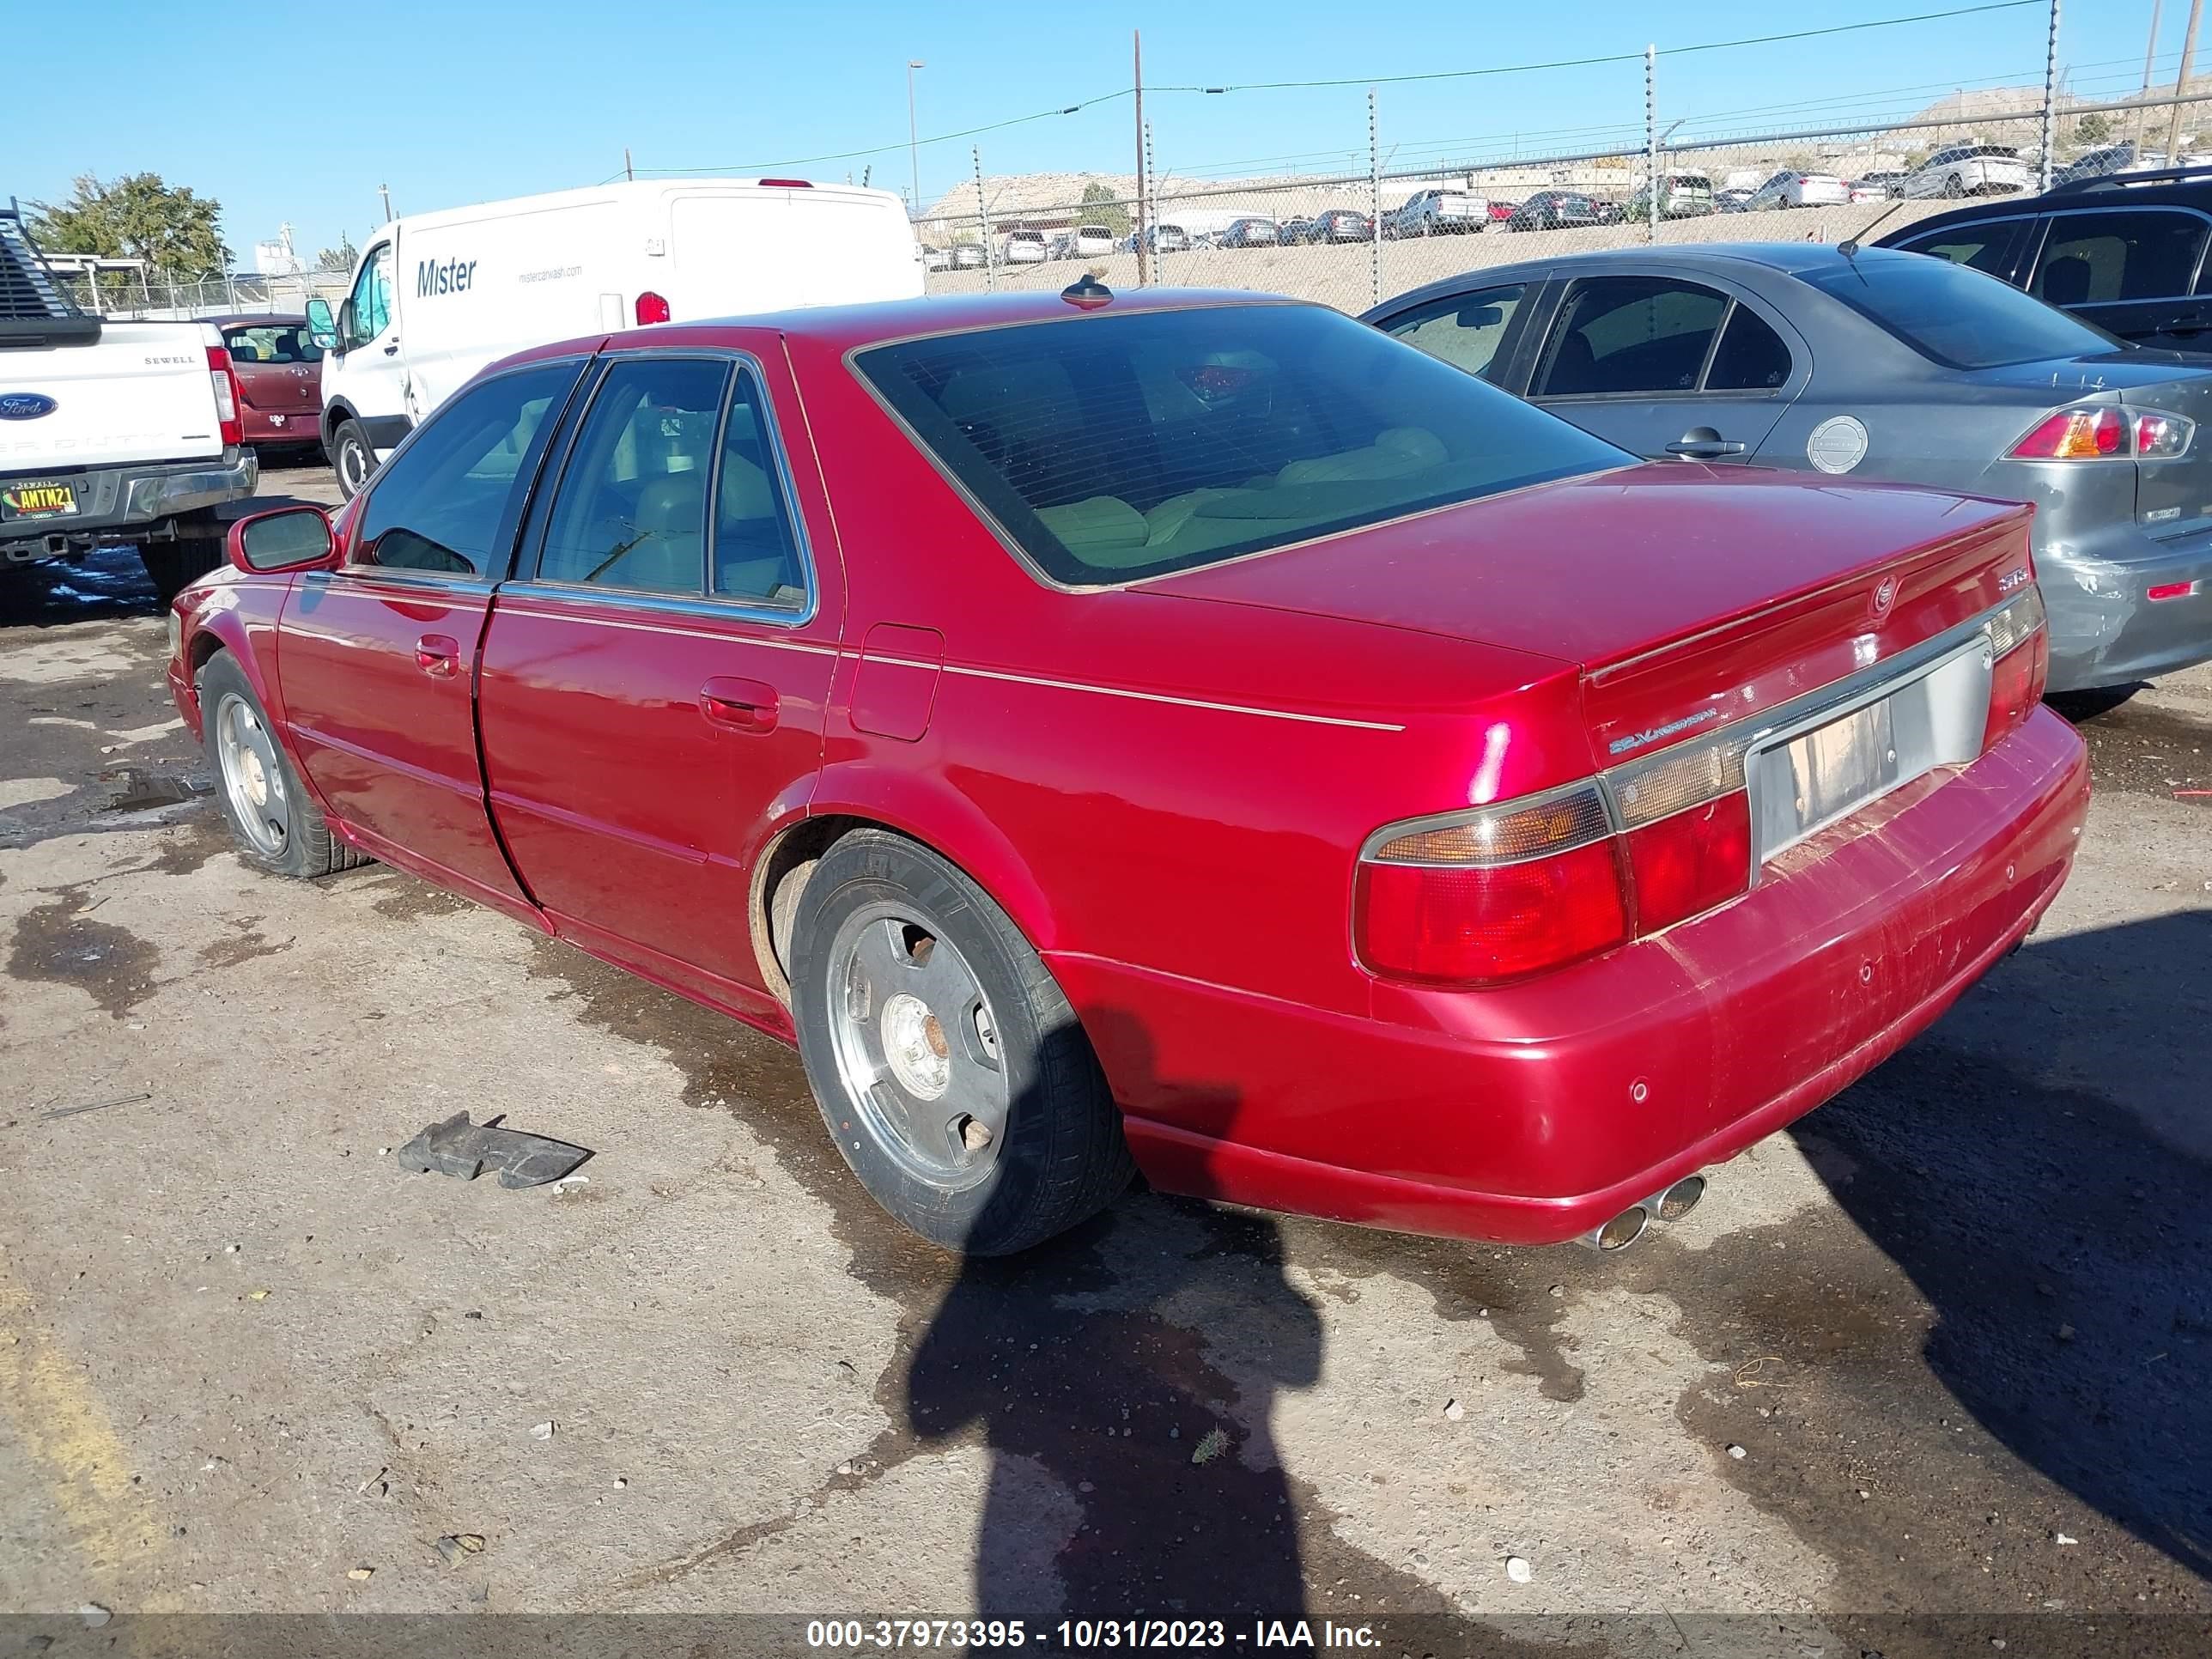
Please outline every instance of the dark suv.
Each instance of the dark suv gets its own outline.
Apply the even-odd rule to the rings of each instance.
[[[2081,179],[2038,197],[1996,201],[1923,219],[1880,239],[1878,245],[1932,254],[1998,276],[2131,343],[2189,351],[2212,351],[2212,263],[2206,255],[2212,237],[2212,167],[2185,167]]]

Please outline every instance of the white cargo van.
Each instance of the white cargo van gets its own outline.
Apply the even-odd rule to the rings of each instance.
[[[614,184],[398,218],[369,238],[348,296],[333,314],[325,301],[309,301],[308,316],[324,346],[322,441],[348,497],[410,429],[487,363],[533,344],[647,324],[701,319],[795,307],[920,296],[923,290],[922,258],[901,198],[889,191],[787,179],[678,180]]]

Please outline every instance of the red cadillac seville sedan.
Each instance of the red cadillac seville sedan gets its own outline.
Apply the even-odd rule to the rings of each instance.
[[[797,1045],[836,1146],[876,1200],[928,1239],[978,1255],[1019,1250],[1098,1210],[1139,1170],[1161,1188],[1389,1228],[1495,1241],[1626,1243],[1702,1191],[1698,1173],[1833,1096],[1923,1029],[2033,927],[2067,873],[2087,803],[2083,746],[2040,702],[2046,644],[2020,506],[1684,462],[1651,466],[1327,308],[1242,295],[1109,294],[1088,281],[1062,295],[976,296],[652,329],[532,350],[491,368],[422,425],[337,517],[293,507],[236,526],[228,565],[179,598],[171,680],[246,857],[271,873],[314,878],[371,856],[410,871]]]

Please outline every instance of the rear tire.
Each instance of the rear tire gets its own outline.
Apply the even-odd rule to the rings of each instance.
[[[335,836],[274,732],[246,674],[228,651],[219,651],[202,666],[197,678],[204,741],[219,805],[247,863],[268,873],[297,878],[316,878],[367,863],[368,858]]]
[[[974,1257],[1013,1254],[1044,1241],[1102,1210],[1128,1184],[1133,1171],[1116,1106],[1085,1032],[1046,967],[1005,913],[962,871],[919,844],[885,831],[861,830],[836,842],[809,878],[793,919],[792,996],[800,1053],[819,1108],[840,1152],[873,1199],[898,1221],[932,1243]]]
[[[180,591],[198,577],[214,570],[224,562],[223,527],[219,524],[179,523],[173,541],[140,544],[138,550],[145,571],[155,591],[160,608],[166,613]]]
[[[329,455],[343,496],[349,501],[363,489],[377,468],[375,450],[362,424],[349,417],[340,422],[331,441]]]
[[[2145,686],[2140,682],[2101,688],[2047,694],[2045,702],[2069,721],[2077,724],[2100,717],[2123,706]]]

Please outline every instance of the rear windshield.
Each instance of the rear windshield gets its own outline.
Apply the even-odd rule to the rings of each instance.
[[[222,337],[235,362],[248,366],[258,363],[306,364],[321,362],[323,350],[313,343],[309,330],[303,325],[278,324],[253,325],[227,330]]]
[[[1050,578],[1073,586],[1120,582],[1211,563],[1533,483],[1629,464],[1626,453],[1337,312],[1315,306],[1259,304],[1082,317],[926,338],[861,352],[855,365],[933,454]]]
[[[1917,254],[1876,256],[1853,258],[1831,267],[1796,273],[1800,279],[1848,305],[1923,356],[1948,367],[1972,369],[2100,354],[2122,348],[2124,343],[1983,272],[1935,257]]]

